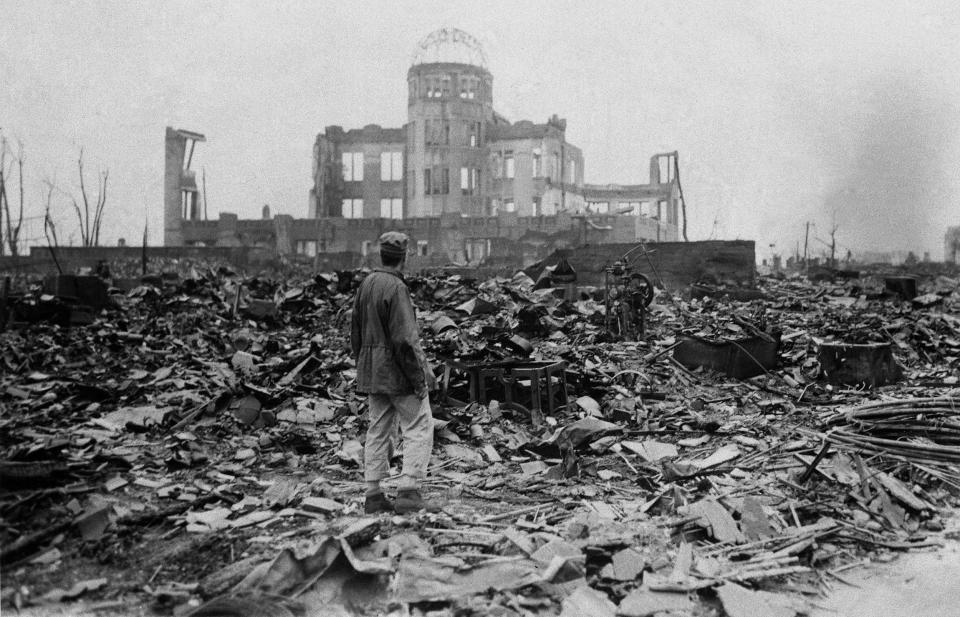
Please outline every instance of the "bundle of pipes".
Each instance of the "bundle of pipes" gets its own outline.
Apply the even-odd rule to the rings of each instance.
[[[836,425],[825,437],[832,442],[884,454],[896,455],[912,461],[960,463],[960,398],[948,397],[931,397],[878,402],[865,405],[838,415],[830,423]]]

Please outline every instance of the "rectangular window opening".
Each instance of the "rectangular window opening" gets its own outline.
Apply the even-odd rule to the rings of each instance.
[[[352,218],[354,219],[363,217],[363,199],[343,199],[342,204],[342,214],[343,218]]]
[[[380,217],[390,219],[402,219],[402,200],[399,198],[382,198],[380,201]]]
[[[464,247],[468,263],[477,263],[482,261],[488,256],[491,242],[486,239],[471,239],[464,242]]]
[[[382,152],[380,156],[381,181],[400,181],[402,178],[402,152]]]
[[[353,181],[357,180],[356,176],[357,172],[355,168],[355,155],[361,153],[343,152],[341,156],[341,160],[343,172],[343,177],[344,181]],[[362,158],[359,173],[362,174]]]
[[[659,173],[660,177],[659,179],[661,184],[670,184],[673,180],[673,175],[674,171],[672,163],[672,156],[658,156]]]
[[[353,181],[363,181],[364,177],[364,156],[363,152],[353,152]]]
[[[399,181],[403,178],[403,171],[404,165],[402,152],[391,152],[391,170],[392,180]]]
[[[463,195],[475,195],[479,194],[480,174],[480,169],[476,168],[461,167],[460,174],[460,179],[461,191]]]
[[[296,253],[299,255],[304,255],[310,257],[316,256],[317,252],[318,244],[316,240],[298,240],[296,247]]]
[[[477,122],[470,122],[468,125],[468,142],[470,147],[479,147],[480,145],[481,123]]]

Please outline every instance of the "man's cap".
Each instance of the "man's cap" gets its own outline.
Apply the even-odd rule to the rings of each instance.
[[[402,257],[406,255],[409,239],[407,235],[401,232],[395,231],[388,231],[381,235],[379,239],[380,251],[381,255],[389,255],[397,257]]]

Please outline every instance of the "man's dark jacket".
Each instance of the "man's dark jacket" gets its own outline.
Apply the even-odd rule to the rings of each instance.
[[[424,396],[427,391],[426,373],[427,363],[421,347],[415,312],[407,287],[400,273],[386,270],[376,270],[365,278],[358,289],[354,302],[352,319],[351,346],[357,369],[357,391],[362,393],[398,395],[413,394]]]

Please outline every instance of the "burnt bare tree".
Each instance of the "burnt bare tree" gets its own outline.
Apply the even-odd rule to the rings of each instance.
[[[63,272],[57,257],[58,242],[55,225],[51,216],[51,204],[54,191],[59,191],[54,182],[48,179],[44,181],[47,188],[44,218],[44,234],[46,238],[48,249],[55,264],[59,272]]]
[[[83,207],[82,211],[76,198],[71,195],[71,198],[78,221],[81,235],[82,246],[87,247],[99,246],[99,242],[102,219],[107,197],[107,185],[109,169],[99,172],[96,201],[92,206],[87,191],[84,173],[83,148],[81,148],[78,159],[78,170],[80,182],[80,190]]]
[[[3,247],[5,241],[12,256],[18,256],[19,238],[23,222],[24,202],[23,153],[23,143],[18,141],[18,153],[14,156],[10,150],[8,142],[5,136],[0,135],[0,206],[2,206],[0,221],[5,217],[6,221],[6,229],[0,223],[0,254],[4,254]],[[8,184],[12,174],[13,164],[17,166],[19,190],[19,206],[17,216],[15,220],[11,211],[7,189]],[[12,161],[9,170],[6,161],[8,152],[12,155]]]
[[[0,151],[0,255],[4,254],[5,239],[3,222],[5,213],[9,220],[9,206],[6,197],[6,163],[5,159],[6,149],[2,148]]]

